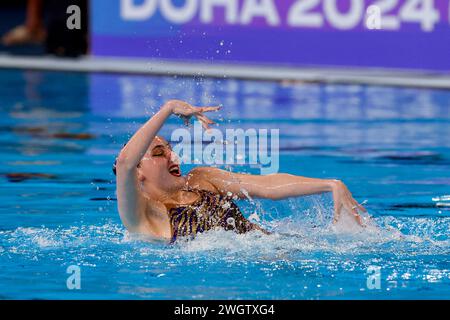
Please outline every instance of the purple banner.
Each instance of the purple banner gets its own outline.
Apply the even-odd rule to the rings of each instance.
[[[354,66],[430,70],[442,72],[450,72],[450,1],[446,0],[91,0],[92,54],[98,56],[140,57],[210,62],[223,62],[299,66]]]

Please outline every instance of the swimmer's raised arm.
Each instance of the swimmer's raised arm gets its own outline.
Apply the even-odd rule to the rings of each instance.
[[[163,105],[160,110],[139,129],[132,137],[121,151],[117,159],[118,164],[130,170],[135,168],[139,163],[146,152],[149,146],[168,117],[173,114],[177,115],[182,118],[187,122],[194,115],[202,124],[205,129],[208,129],[210,124],[215,123],[202,113],[209,111],[215,111],[219,109],[219,107],[195,107],[186,102],[179,100],[170,100]]]
[[[222,194],[232,194],[242,198],[249,197],[264,198],[276,200],[292,197],[332,192],[334,205],[334,221],[338,220],[342,207],[352,213],[359,224],[363,224],[357,210],[367,211],[352,197],[350,192],[344,184],[340,180],[310,178],[288,174],[273,174],[261,176],[260,175],[240,174],[214,168],[201,167],[191,171],[195,180],[199,178],[207,180]]]
[[[120,152],[116,160],[117,190],[117,194],[119,213],[124,224],[131,230],[137,231],[142,222],[149,199],[145,198],[139,188],[137,176],[137,167],[147,151],[147,150],[166,120],[170,115],[174,114],[182,118],[187,122],[193,116],[197,118],[207,130],[209,124],[214,123],[202,113],[206,112],[218,110],[219,107],[195,107],[183,101],[177,100],[170,100],[163,105],[158,112],[141,127],[132,137]]]

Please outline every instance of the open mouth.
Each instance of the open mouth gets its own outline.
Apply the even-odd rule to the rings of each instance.
[[[179,165],[173,165],[169,167],[169,173],[174,176],[179,177],[181,176],[181,171]]]

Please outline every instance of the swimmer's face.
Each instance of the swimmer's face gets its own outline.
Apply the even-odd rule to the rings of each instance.
[[[159,188],[161,188],[166,190],[178,184],[182,179],[180,167],[180,162],[178,157],[172,150],[171,146],[164,138],[157,136],[153,141],[141,161],[139,167],[139,171],[140,179],[146,179]]]

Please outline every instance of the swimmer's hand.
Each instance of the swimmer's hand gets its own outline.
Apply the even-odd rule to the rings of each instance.
[[[354,199],[345,184],[340,181],[336,180],[332,188],[333,197],[334,205],[334,224],[339,220],[342,208],[351,213],[354,217],[358,224],[364,227],[365,226],[362,221],[361,217],[358,212],[359,209],[364,212],[368,211]]]
[[[203,114],[206,112],[217,111],[221,108],[218,106],[209,106],[199,107],[193,106],[186,102],[179,100],[171,100],[166,103],[166,106],[170,109],[171,113],[176,115],[183,119],[185,124],[188,125],[193,115],[197,120],[201,122],[202,125],[205,130],[209,130],[209,125],[216,123]]]

